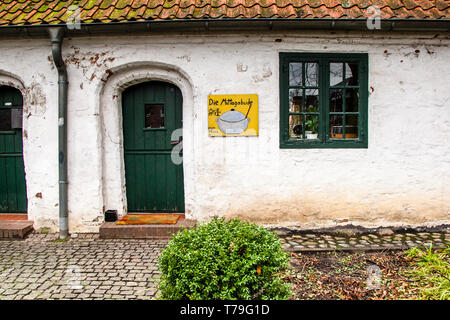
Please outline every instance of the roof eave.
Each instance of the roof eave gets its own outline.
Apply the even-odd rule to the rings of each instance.
[[[122,22],[96,23],[80,23],[79,25],[55,24],[23,25],[10,25],[0,26],[0,36],[46,36],[48,27],[65,27],[68,35],[73,36],[90,34],[94,35],[117,33],[162,32],[189,32],[222,31],[276,30],[280,31],[287,30],[339,30],[377,32],[381,31],[396,32],[405,32],[409,31],[418,32],[450,32],[450,20],[410,19],[391,19],[381,20],[381,29],[375,30],[369,30],[366,19],[333,19],[329,18],[321,19],[243,19],[223,19],[167,20],[129,21]]]

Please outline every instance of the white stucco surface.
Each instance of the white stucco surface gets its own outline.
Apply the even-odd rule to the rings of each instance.
[[[117,209],[122,216],[126,211],[126,195],[122,146],[121,91],[132,84],[150,80],[161,80],[177,84],[183,95],[184,136],[183,140],[186,217],[204,221],[215,215],[242,218],[266,225],[293,226],[304,228],[326,227],[346,223],[364,226],[435,225],[450,222],[450,68],[450,40],[447,34],[381,34],[300,32],[277,34],[273,33],[208,35],[154,35],[65,38],[63,48],[69,77],[68,132],[69,232],[96,232],[102,223],[104,209]],[[339,53],[362,52],[369,54],[369,148],[362,149],[279,149],[279,52],[334,52]],[[25,98],[24,127],[24,156],[27,185],[29,218],[35,221],[35,228],[46,227],[58,231],[57,74],[51,58],[50,39],[1,40],[2,54],[0,61],[0,83],[20,86]],[[208,94],[259,94],[259,137],[208,138],[207,119],[207,98]]]

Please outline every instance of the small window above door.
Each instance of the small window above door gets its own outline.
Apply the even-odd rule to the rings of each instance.
[[[164,104],[146,104],[145,107],[145,129],[160,129],[165,127],[165,123]]]

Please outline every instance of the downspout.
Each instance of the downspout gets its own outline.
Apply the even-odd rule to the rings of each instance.
[[[68,208],[67,204],[68,200],[67,181],[67,99],[68,84],[66,67],[62,55],[62,45],[64,33],[64,27],[55,27],[48,29],[51,40],[53,60],[58,72],[58,127],[59,181],[59,219],[60,239],[66,239],[68,236]]]

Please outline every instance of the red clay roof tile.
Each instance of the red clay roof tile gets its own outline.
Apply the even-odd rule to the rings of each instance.
[[[105,23],[116,21],[174,20],[183,19],[225,19],[229,18],[242,19],[272,19],[283,18],[292,19],[296,18],[313,19],[327,18],[342,19],[361,19],[369,16],[368,9],[371,5],[379,7],[383,19],[424,19],[428,20],[441,19],[450,19],[450,0],[304,0],[134,0],[130,1],[122,0],[70,0],[62,1],[28,0],[2,0],[0,4],[0,26],[10,25],[41,24],[65,24],[74,12],[73,8],[80,8],[81,13],[80,18],[82,23],[91,23],[95,21]]]

